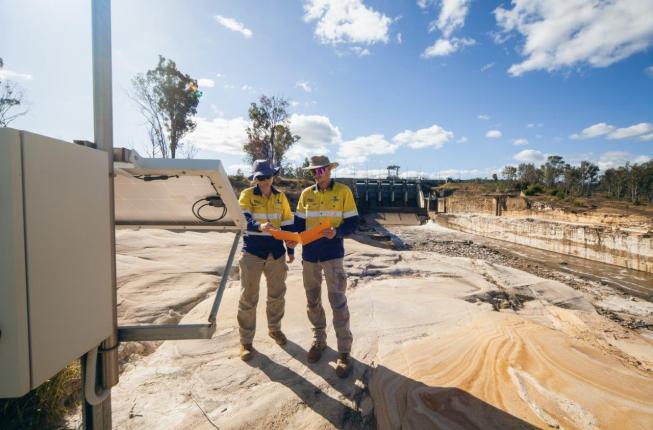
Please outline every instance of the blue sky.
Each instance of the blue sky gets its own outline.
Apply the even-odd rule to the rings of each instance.
[[[653,0],[620,0],[612,3],[575,0],[522,0],[511,2],[452,0],[305,0],[139,1],[113,0],[114,144],[145,152],[147,135],[144,123],[129,95],[131,77],[156,65],[158,53],[175,60],[179,68],[199,80],[203,95],[199,106],[197,131],[186,138],[201,149],[198,158],[220,158],[232,172],[243,164],[242,146],[249,104],[261,94],[283,96],[293,101],[291,130],[303,137],[289,155],[294,159],[325,152],[341,163],[339,176],[373,174],[390,164],[400,164],[403,172],[433,177],[486,177],[508,165],[526,161],[538,164],[549,154],[558,154],[573,164],[587,158],[604,168],[653,158]],[[3,76],[22,86],[30,102],[30,112],[11,126],[64,139],[92,139],[92,115],[90,1],[0,0],[0,55],[4,60]]]

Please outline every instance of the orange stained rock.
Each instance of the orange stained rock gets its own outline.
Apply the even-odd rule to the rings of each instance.
[[[465,326],[449,330],[442,337],[436,334],[402,346],[400,351],[380,359],[381,363],[370,384],[370,391],[375,401],[375,412],[380,429],[421,429],[425,428],[462,429],[552,428],[577,429],[653,429],[653,374],[633,367],[593,345],[512,314],[495,312],[478,315]]]

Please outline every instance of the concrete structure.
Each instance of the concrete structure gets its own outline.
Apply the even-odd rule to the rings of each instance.
[[[575,256],[642,271],[653,273],[653,239],[651,233],[647,232],[604,225],[580,224],[533,218],[501,217],[483,214],[441,214],[434,217],[438,222],[450,228],[491,238],[503,240],[563,254]]]

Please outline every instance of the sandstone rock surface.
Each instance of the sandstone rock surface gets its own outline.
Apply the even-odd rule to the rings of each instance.
[[[587,296],[560,283],[479,259],[446,256],[432,252],[383,250],[348,240],[346,262],[350,285],[348,295],[354,341],[354,372],[343,381],[333,371],[336,352],[329,348],[319,363],[307,364],[306,352],[311,342],[299,261],[290,265],[283,328],[290,341],[281,349],[267,335],[265,316],[265,284],[260,290],[255,358],[247,364],[239,359],[236,315],[239,287],[237,272],[232,275],[219,310],[217,332],[211,340],[163,342],[157,349],[124,344],[123,353],[126,361],[119,385],[113,390],[113,423],[118,429],[288,429],[372,428],[389,429],[508,429],[512,428],[625,429],[653,428],[653,341],[596,313]],[[230,234],[146,231],[118,231],[119,313],[124,322],[205,322],[232,239]],[[329,346],[335,347],[333,328],[328,326]],[[503,297],[510,306],[497,306],[496,297]],[[646,301],[640,312],[650,312]]]

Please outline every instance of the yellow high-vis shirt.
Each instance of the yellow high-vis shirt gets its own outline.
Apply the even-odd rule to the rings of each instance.
[[[275,259],[284,254],[283,242],[272,237],[270,233],[259,231],[260,225],[269,222],[276,227],[285,230],[293,231],[293,214],[285,194],[272,187],[272,191],[269,197],[264,196],[257,186],[242,190],[239,200],[240,207],[247,221],[247,229],[245,233],[243,250],[266,259],[268,254],[272,253]],[[289,254],[293,253],[293,249],[288,249]]]
[[[303,247],[303,259],[311,262],[324,261],[336,258],[342,258],[344,254],[343,238],[355,231],[358,224],[358,213],[352,191],[348,186],[332,180],[326,190],[320,190],[317,185],[306,188],[300,196],[295,214],[295,231],[300,232],[317,226],[323,222],[328,222],[336,231],[336,237],[330,240],[325,238],[320,239]]]

